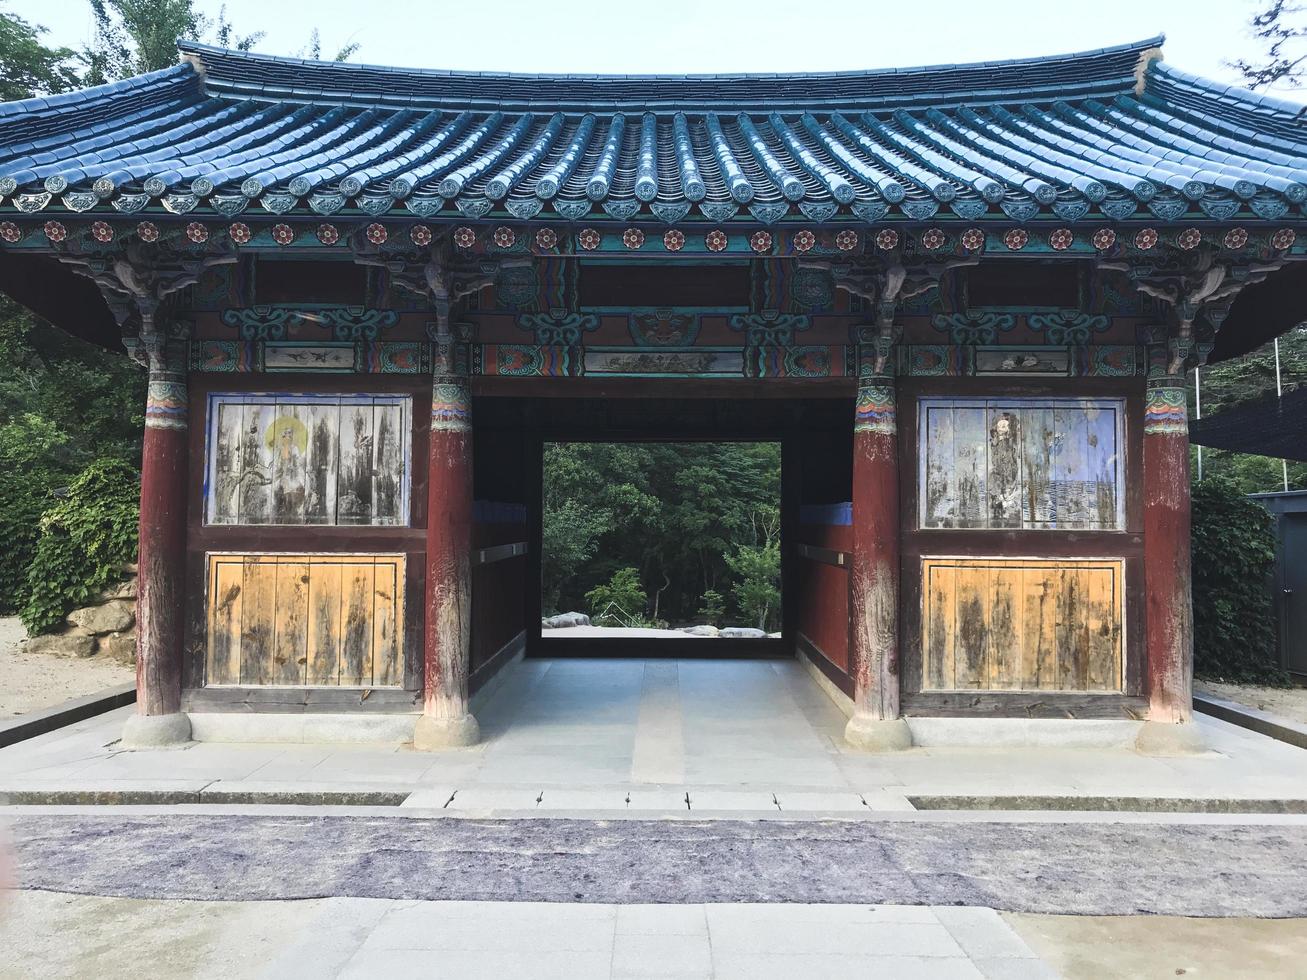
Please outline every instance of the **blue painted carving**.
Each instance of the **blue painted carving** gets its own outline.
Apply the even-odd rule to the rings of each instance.
[[[215,195],[209,202],[214,209],[221,215],[225,217],[233,217],[245,211],[248,206],[248,199],[242,196]],[[140,207],[149,201],[143,194]],[[114,199],[115,207],[122,197]]]
[[[1072,198],[1065,200],[1059,200],[1052,203],[1051,208],[1057,216],[1068,222],[1073,222],[1082,219],[1089,212],[1090,202],[1084,198]]]
[[[445,199],[437,195],[411,195],[404,198],[403,202],[406,209],[410,212],[420,217],[429,218],[437,214],[443,207]]]
[[[785,346],[793,343],[795,334],[807,331],[811,325],[811,319],[806,315],[769,312],[732,315],[730,325],[733,331],[745,333],[746,345]]]
[[[1269,220],[1276,220],[1284,216],[1288,210],[1288,205],[1283,199],[1271,194],[1259,194],[1251,199],[1248,203],[1250,208],[1258,217]]]
[[[736,204],[703,202],[698,205],[702,213],[711,220],[715,222],[723,222],[728,220],[736,214],[739,210]]]
[[[394,202],[393,198],[386,196],[360,196],[355,199],[356,206],[369,215],[375,217],[387,214]]]
[[[494,282],[494,296],[498,304],[508,309],[520,309],[531,305],[536,302],[541,284],[534,265],[511,265],[502,269]]]
[[[1035,200],[1028,198],[1011,197],[999,202],[1000,209],[1011,219],[1018,222],[1025,222],[1035,217],[1040,211],[1039,205]]]
[[[570,200],[554,199],[553,204],[554,210],[567,220],[576,221],[586,216],[590,213],[592,205],[589,200]]]
[[[687,202],[672,203],[660,202],[654,202],[649,205],[652,213],[661,220],[669,224],[673,224],[682,220],[689,212],[691,204]]]
[[[294,208],[297,202],[296,197],[289,194],[269,193],[263,195],[260,199],[260,204],[265,210],[278,215],[286,214]]]
[[[809,267],[801,267],[794,272],[790,288],[792,301],[799,306],[811,310],[821,310],[830,308],[834,300],[834,279],[828,270]]]
[[[780,203],[768,203],[764,204],[751,204],[748,209],[752,215],[764,224],[772,224],[786,216],[789,210],[788,204]]]
[[[345,205],[347,201],[346,197],[341,194],[322,193],[312,195],[308,202],[311,210],[320,215],[332,215],[340,211]]]
[[[935,314],[932,318],[932,324],[935,330],[947,334],[952,344],[959,345],[994,344],[998,342],[999,334],[1012,330],[1015,324],[1015,317],[1009,313],[971,311],[967,312],[945,313]]]
[[[538,215],[543,208],[544,203],[541,199],[533,197],[505,201],[505,206],[509,213],[522,220],[528,220]]]
[[[632,340],[637,346],[656,347],[681,347],[694,345],[699,333],[701,323],[698,315],[667,309],[631,311],[628,322],[628,330]]]
[[[1109,196],[1099,203],[1100,210],[1109,218],[1116,220],[1123,220],[1134,215],[1137,210],[1137,204],[1134,199],[1125,195]]]
[[[517,325],[520,329],[532,332],[537,344],[547,346],[551,345],[574,346],[580,344],[583,334],[597,330],[600,323],[599,316],[592,314],[583,314],[561,310],[552,310],[547,313],[525,313],[518,316]]]
[[[304,310],[267,306],[255,306],[246,308],[230,308],[222,311],[221,319],[224,324],[237,328],[241,340],[281,340],[286,338],[290,330],[299,328],[326,329],[331,331],[333,342],[376,341],[385,329],[398,323],[398,313],[388,310],[379,310],[360,307],[326,307]]]
[[[464,217],[472,219],[483,217],[493,209],[494,202],[486,198],[469,198],[459,197],[455,202],[457,208]]]
[[[1199,200],[1199,206],[1204,213],[1215,220],[1225,220],[1231,218],[1239,211],[1241,204],[1239,199],[1224,195],[1208,194]]]
[[[1147,208],[1157,217],[1162,220],[1169,221],[1178,219],[1188,210],[1189,202],[1182,196],[1171,193],[1159,193],[1147,202]]]
[[[1062,310],[1051,313],[1033,314],[1028,315],[1027,322],[1031,330],[1043,334],[1046,343],[1059,346],[1090,344],[1094,334],[1106,332],[1109,328],[1110,322],[1107,316],[1090,314],[1075,310]]]
[[[823,223],[831,219],[838,212],[838,204],[828,203],[803,201],[798,203],[798,209],[811,221],[818,223]]]
[[[93,193],[87,192],[72,192],[64,195],[61,199],[64,206],[75,212],[83,212],[89,210],[99,203],[99,197]]]
[[[639,201],[622,201],[608,199],[602,205],[604,211],[614,218],[620,221],[629,221],[640,209],[641,205]]]
[[[936,215],[939,209],[939,201],[931,199],[911,201],[906,199],[899,205],[907,216],[916,220],[925,220]]]
[[[13,202],[18,210],[25,213],[35,213],[44,209],[54,196],[47,192],[37,193],[19,194],[14,197]]]
[[[989,203],[982,199],[957,199],[949,204],[950,210],[965,220],[973,220],[981,217],[989,211]]]
[[[861,220],[868,223],[873,223],[882,219],[887,213],[889,209],[888,204],[882,201],[874,201],[870,202],[862,202],[851,205],[851,211]]]

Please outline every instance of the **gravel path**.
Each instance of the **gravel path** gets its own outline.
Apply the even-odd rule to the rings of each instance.
[[[248,900],[341,896],[419,899],[636,903],[777,902],[963,905],[1042,913],[1287,917],[1307,914],[1307,826],[828,822],[614,822],[569,820],[435,821],[349,816],[105,815],[16,816],[11,825],[23,888],[140,898]]]
[[[23,641],[27,635],[18,617],[0,617],[0,719],[21,715],[133,681],[136,669],[105,658],[64,658],[43,654],[27,653]]]

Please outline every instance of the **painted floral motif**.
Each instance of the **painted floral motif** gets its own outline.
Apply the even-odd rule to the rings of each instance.
[[[514,230],[507,226],[499,226],[493,231],[492,240],[496,246],[503,249],[511,248],[514,244],[516,240],[516,234]]]
[[[686,239],[684,233],[677,229],[668,229],[663,236],[663,242],[666,249],[670,251],[680,251],[685,244]]]
[[[108,222],[102,221],[96,221],[92,223],[90,230],[92,236],[97,242],[104,243],[112,241],[114,237],[114,231],[112,227]]]
[[[625,247],[632,250],[637,250],[643,246],[645,239],[644,232],[638,228],[628,228],[623,233],[622,240]]]
[[[1191,227],[1180,232],[1176,239],[1177,246],[1183,250],[1191,250],[1195,248],[1200,244],[1202,237],[1200,230],[1196,228]]]
[[[858,236],[856,232],[849,229],[839,231],[835,237],[835,243],[837,248],[842,251],[850,251],[857,247],[858,243]]]
[[[816,240],[815,234],[809,230],[802,230],[794,234],[792,241],[793,247],[797,252],[806,252],[812,248],[815,244]]]
[[[1233,250],[1241,249],[1247,244],[1249,236],[1247,230],[1241,227],[1236,227],[1228,230],[1223,239],[1223,243],[1225,248]]]
[[[1140,250],[1149,250],[1156,246],[1159,239],[1157,231],[1152,228],[1144,228],[1137,233],[1134,240],[1135,247]]]
[[[960,243],[965,250],[970,251],[977,251],[983,248],[985,241],[985,233],[980,228],[969,228],[963,232],[960,238]]]
[[[453,240],[456,246],[465,249],[471,248],[476,243],[476,233],[473,228],[466,226],[460,226],[454,230]]]
[[[946,241],[946,237],[941,229],[937,228],[928,228],[920,235],[920,243],[922,247],[928,250],[936,250],[942,247]]]
[[[289,245],[294,239],[294,230],[290,225],[283,223],[278,223],[271,228],[271,236],[275,243],[281,246]]]
[[[1110,249],[1115,245],[1117,236],[1115,231],[1110,228],[1100,228],[1092,235],[1092,243],[1095,249],[1102,251]]]
[[[151,243],[157,241],[160,236],[160,232],[158,226],[152,222],[148,221],[143,221],[137,224],[136,233],[140,240],[147,243]],[[233,238],[235,238],[234,230],[235,226],[233,226]],[[248,241],[248,233],[245,240]]]
[[[1296,242],[1296,232],[1290,228],[1284,228],[1275,232],[1270,239],[1270,244],[1273,249],[1280,250],[1284,250],[1289,248]]]
[[[52,242],[58,243],[64,241],[67,236],[67,232],[66,228],[61,222],[52,220],[45,223],[44,230],[46,237]]]
[[[10,221],[0,222],[0,239],[12,244],[18,242],[21,238],[21,231],[18,225]]]
[[[185,229],[185,233],[188,240],[195,244],[202,244],[208,240],[209,236],[209,231],[206,225],[197,221],[188,223]]]
[[[433,239],[433,233],[429,226],[422,224],[417,224],[410,228],[409,236],[414,245],[421,247],[425,247],[431,243]]]
[[[535,237],[535,242],[537,247],[542,250],[551,250],[557,247],[559,240],[557,233],[551,228],[545,227],[537,230]]]
[[[583,249],[588,251],[597,249],[601,243],[602,237],[599,231],[593,228],[585,228],[580,231],[577,236],[578,243]]]
[[[723,251],[728,246],[728,237],[726,233],[718,229],[709,232],[705,237],[705,242],[706,246],[710,251],[717,252]]]
[[[771,233],[764,230],[760,230],[755,232],[751,235],[749,240],[751,248],[756,252],[763,253],[771,251],[773,241]]]
[[[370,243],[376,245],[382,245],[387,241],[388,235],[387,228],[383,224],[374,222],[368,225],[365,230],[365,236]]]
[[[1003,240],[1006,246],[1010,250],[1021,250],[1029,243],[1029,235],[1026,230],[1019,228],[1014,228],[1008,230],[1004,235]]]
[[[339,231],[334,224],[328,223],[323,223],[318,226],[316,234],[321,243],[328,246],[333,245],[339,240],[340,236]]]
[[[1073,232],[1068,228],[1058,228],[1051,232],[1048,239],[1049,247],[1059,251],[1065,250],[1070,247],[1074,240]]]

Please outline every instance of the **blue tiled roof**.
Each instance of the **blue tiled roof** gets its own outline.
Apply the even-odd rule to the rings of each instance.
[[[1215,85],[1162,64],[1156,37],[1136,44],[1049,58],[865,72],[667,76],[533,75],[427,71],[296,60],[182,43],[183,65],[79,93],[0,105],[0,209],[135,212],[146,208],[231,215],[256,206],[276,214],[411,212],[426,217],[616,220],[810,222],[1057,217],[1061,221],[1200,218],[1281,219],[1307,201],[1307,135],[1302,106]]]

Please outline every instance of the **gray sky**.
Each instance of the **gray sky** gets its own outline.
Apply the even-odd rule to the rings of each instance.
[[[1091,49],[1166,33],[1165,58],[1171,64],[1215,80],[1233,83],[1238,79],[1222,60],[1257,53],[1245,24],[1261,0],[918,0],[914,3],[855,0],[839,4],[792,0],[646,0],[642,3],[565,0],[226,0],[227,15],[240,32],[266,31],[258,50],[278,54],[302,53],[312,27],[319,27],[326,53],[351,40],[362,44],[353,61],[392,65],[475,70],[647,73],[828,70],[909,66],[1033,56]],[[85,0],[0,0],[9,11],[50,28],[49,42],[78,47],[91,35],[91,17]],[[216,15],[221,0],[201,0],[201,7]],[[1302,101],[1302,94],[1280,93]]]

